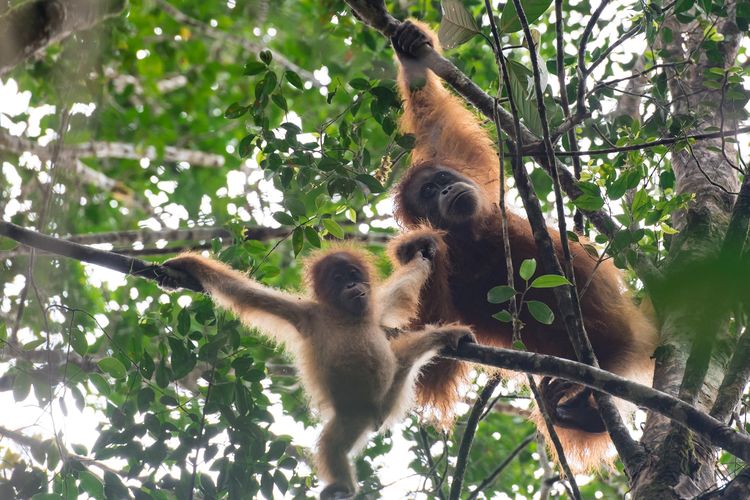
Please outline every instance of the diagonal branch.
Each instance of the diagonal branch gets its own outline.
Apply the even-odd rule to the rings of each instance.
[[[481,416],[500,380],[498,377],[492,377],[488,382],[478,397],[473,406],[466,423],[466,428],[462,437],[457,456],[456,465],[449,495],[449,500],[459,500],[460,496],[469,455],[478,424]]]
[[[422,63],[445,81],[489,119],[495,119],[495,111],[494,100],[451,62],[439,54],[430,45],[423,45],[419,57]],[[345,0],[361,20],[387,36],[391,36],[400,23],[386,11],[383,0]],[[619,224],[603,211],[584,211],[584,213],[601,233],[611,237],[619,230]],[[574,199],[583,194],[573,174],[561,162],[556,161],[562,187],[570,198]],[[498,116],[497,120],[503,131],[516,141],[516,135],[512,114],[501,107],[497,107]],[[539,143],[540,139],[521,123],[519,141],[525,144]],[[544,154],[535,151],[534,159],[550,173],[550,167],[544,159]]]
[[[202,286],[185,274],[176,272],[176,270],[153,264],[137,259],[62,240],[29,230],[8,222],[0,221],[0,235],[5,236],[19,242],[37,249],[115,270],[125,274],[158,281],[163,277],[168,275],[173,278],[185,288],[194,291],[203,292]]]
[[[746,461],[750,458],[750,436],[738,433],[726,424],[699,410],[694,406],[664,392],[628,380],[612,373],[581,363],[557,357],[508,349],[494,348],[471,343],[463,343],[454,351],[442,351],[440,356],[538,375],[562,378],[634,403],[642,407],[665,416],[674,422],[703,436],[711,443]]]
[[[31,448],[37,448],[50,446],[50,442],[28,436],[18,431],[13,430],[0,426],[0,436],[15,442],[21,446]],[[76,461],[84,465],[95,466],[103,471],[118,475],[122,472],[118,471],[95,459],[76,454],[63,449],[63,454],[62,458],[65,463],[72,461]]]

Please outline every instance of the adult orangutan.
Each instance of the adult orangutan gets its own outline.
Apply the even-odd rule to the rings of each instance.
[[[493,142],[470,111],[454,96],[446,90],[436,75],[423,66],[416,54],[425,43],[439,49],[436,35],[424,24],[408,21],[402,23],[392,39],[400,63],[399,84],[405,109],[401,122],[402,131],[416,135],[416,143],[410,168],[396,189],[396,217],[400,224],[410,230],[394,243],[401,249],[429,238],[439,242],[432,275],[422,292],[416,325],[456,321],[472,326],[479,343],[508,348],[512,343],[512,326],[491,317],[502,308],[487,301],[487,291],[508,282],[499,205],[498,157]],[[586,330],[601,367],[617,374],[650,384],[653,368],[651,357],[656,345],[655,328],[632,302],[626,291],[619,272],[610,261],[598,262],[579,244],[571,248],[575,278],[581,295],[581,306]],[[598,466],[602,462],[610,442],[589,390],[558,380],[542,382],[543,396],[550,404],[557,431],[572,467],[577,471]],[[441,360],[426,368],[419,391],[420,402],[433,408],[447,422],[458,396],[457,388],[465,380],[467,366],[453,361]],[[519,314],[524,326],[520,337],[529,351],[575,359],[573,348],[559,314],[550,326],[535,321],[525,305]],[[527,220],[509,212],[508,220],[512,258],[515,266],[515,283],[523,283],[517,268],[523,260],[538,256],[535,241]],[[539,300],[555,309],[555,299],[550,289],[531,289],[526,295],[526,300]],[[559,233],[549,228],[558,253],[562,257]]]

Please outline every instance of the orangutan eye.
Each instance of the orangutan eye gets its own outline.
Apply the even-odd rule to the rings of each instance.
[[[432,183],[428,183],[422,186],[420,193],[421,197],[427,199],[433,196],[437,190],[435,184]]]
[[[341,282],[343,278],[343,275],[340,273],[336,273],[333,277],[334,281],[337,282]]]
[[[451,175],[447,172],[440,172],[435,176],[435,180],[438,184],[442,186],[447,184],[451,179]]]

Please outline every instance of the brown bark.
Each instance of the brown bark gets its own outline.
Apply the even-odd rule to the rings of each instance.
[[[672,166],[676,179],[676,191],[681,194],[691,193],[694,197],[687,210],[674,215],[674,225],[682,231],[672,243],[664,266],[668,280],[653,295],[662,319],[662,345],[658,351],[654,385],[656,389],[675,395],[705,411],[711,407],[726,371],[730,344],[728,299],[722,293],[726,288],[720,277],[713,280],[706,278],[715,275],[724,235],[739,187],[738,171],[733,162],[738,154],[733,144],[719,139],[698,142],[672,155]],[[722,92],[705,88],[704,77],[710,67],[728,68],[734,64],[741,37],[734,20],[735,2],[727,2],[728,17],[717,19],[716,29],[725,37],[720,46],[722,60],[717,62],[715,53],[710,61],[703,45],[704,32],[697,23],[681,24],[674,18],[668,18],[665,24],[672,30],[674,41],[663,48],[668,62],[678,62],[693,57],[695,63],[679,71],[668,69],[670,94],[673,100],[671,111],[675,114],[695,116],[698,120],[697,130],[712,127],[734,128],[737,124],[722,118]],[[633,481],[633,498],[692,498],[715,485],[715,450],[703,440],[671,421],[651,413],[648,417],[642,441],[648,444],[652,452],[647,463]]]

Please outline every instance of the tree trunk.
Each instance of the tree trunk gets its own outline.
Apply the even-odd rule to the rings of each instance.
[[[730,313],[722,296],[721,279],[716,275],[719,253],[739,183],[738,171],[733,162],[738,154],[733,144],[716,139],[699,142],[672,155],[672,166],[676,180],[676,191],[680,194],[690,193],[695,196],[687,211],[675,214],[673,222],[680,232],[671,243],[664,268],[667,279],[659,290],[650,291],[662,322],[662,341],[656,356],[655,387],[693,403],[706,412],[710,409],[724,374],[732,341],[728,330]],[[669,71],[673,116],[692,115],[698,119],[695,130],[713,127],[734,128],[736,123],[722,119],[722,89],[710,90],[704,84],[704,77],[710,67],[728,68],[734,64],[740,39],[735,20],[735,2],[727,2],[728,18],[720,18],[715,29],[725,37],[719,44],[720,63],[715,53],[708,61],[703,29],[696,23],[682,24],[673,17],[665,21],[673,34],[673,42],[661,47],[667,54],[668,62],[683,61],[698,53],[701,57],[686,68]],[[642,441],[650,453],[649,461],[633,479],[633,497],[640,499],[693,498],[715,484],[715,451],[687,430],[655,414],[649,414]]]

